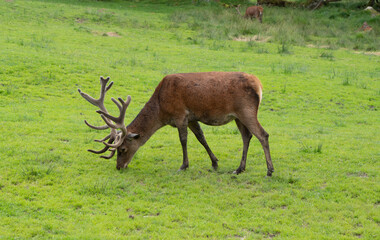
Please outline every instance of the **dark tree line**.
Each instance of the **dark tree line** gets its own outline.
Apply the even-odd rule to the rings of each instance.
[[[338,2],[342,0],[306,0],[303,2],[299,3],[286,1],[287,0],[257,0],[258,4],[263,5],[277,6],[281,7],[298,6],[307,7],[305,8],[313,9],[313,10],[321,7],[327,5],[332,2]]]
[[[257,1],[258,5],[266,5],[273,6],[286,7],[290,7],[294,6],[303,7],[314,10],[323,6],[327,6],[330,3],[335,2],[339,2],[342,0],[305,0],[301,2],[293,2],[285,0],[259,0]],[[379,0],[363,0],[363,5],[365,5],[365,2],[368,1],[366,5],[369,6],[374,6],[379,5]]]
[[[379,3],[379,0],[369,0],[368,4],[366,5],[370,6],[374,6],[374,5]]]

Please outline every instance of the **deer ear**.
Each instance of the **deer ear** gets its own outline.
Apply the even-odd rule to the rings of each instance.
[[[127,138],[131,140],[133,139],[137,139],[141,136],[139,134],[129,133],[128,132]]]

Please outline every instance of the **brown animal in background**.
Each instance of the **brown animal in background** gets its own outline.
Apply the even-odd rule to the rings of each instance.
[[[212,167],[217,170],[218,160],[209,147],[198,122],[214,126],[224,125],[234,119],[243,139],[243,151],[240,165],[234,173],[239,174],[245,170],[247,154],[252,134],[258,138],[264,150],[267,166],[267,176],[271,176],[274,170],[269,149],[268,134],[262,127],[257,118],[259,106],[262,99],[262,85],[258,78],[252,75],[240,72],[206,72],[204,73],[184,73],[167,75],[158,85],[150,99],[137,116],[128,126],[124,125],[124,119],[127,108],[132,98],[128,95],[126,103],[120,97],[118,103],[113,97],[112,100],[119,109],[120,113],[119,117],[110,116],[104,105],[105,93],[111,88],[113,81],[108,85],[109,77],[105,79],[101,77],[101,90],[99,99],[95,99],[78,89],[81,96],[94,105],[101,109],[97,111],[101,116],[107,125],[99,127],[94,126],[85,121],[89,127],[100,130],[111,128],[111,133],[102,140],[94,140],[106,144],[105,148],[99,151],[87,150],[98,154],[111,150],[111,154],[102,158],[110,159],[117,150],[117,169],[126,168],[136,152],[157,130],[166,125],[170,125],[177,128],[183,152],[183,163],[179,170],[187,169],[189,165],[187,150],[187,143],[188,127],[193,133],[206,150],[212,162]]]
[[[372,27],[370,25],[369,26],[367,22],[364,22],[362,26],[359,30],[367,32],[368,31],[372,31]]]
[[[261,6],[251,6],[246,9],[246,12],[244,16],[246,18],[250,18],[250,19],[254,18],[259,19],[260,23],[262,23],[263,9]]]

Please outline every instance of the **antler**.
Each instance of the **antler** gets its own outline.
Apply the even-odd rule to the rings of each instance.
[[[107,87],[108,80],[109,82],[110,77],[108,77],[105,79],[102,77],[100,77],[100,81],[101,87],[100,95],[99,99],[95,99],[87,94],[78,89],[78,91],[81,95],[84,98],[89,102],[95,106],[99,107],[102,111],[107,112],[107,111],[104,105],[104,100],[106,92],[112,87],[113,83],[112,81]],[[108,126],[106,125],[98,127],[94,126],[90,124],[85,120],[86,125],[87,125],[91,128],[99,130],[103,130],[108,128]]]
[[[97,113],[101,114],[102,119],[103,119],[108,126],[113,129],[121,129],[121,132],[117,134],[114,145],[108,142],[102,141],[105,145],[109,147],[116,148],[120,146],[123,142],[128,133],[126,127],[124,123],[125,114],[131,100],[131,96],[128,96],[126,101],[125,102],[120,98],[118,98],[118,99],[120,103],[119,103],[113,98],[111,98],[114,103],[116,104],[119,109],[120,112],[119,117],[116,117],[112,116],[106,112],[98,109]],[[110,122],[111,119],[114,123]]]
[[[112,87],[113,83],[112,81],[107,87],[107,84],[110,79],[110,76],[105,79],[102,77],[100,77],[100,82],[101,86],[100,95],[99,99],[96,99],[78,89],[78,91],[82,97],[95,106],[99,107],[100,108],[102,113],[108,114],[107,110],[104,105],[104,100],[106,92]],[[109,139],[105,147],[101,150],[97,151],[88,149],[88,151],[96,154],[100,154],[105,152],[112,146],[108,146],[107,144],[112,145],[112,143],[116,138],[117,140],[119,135],[117,132],[115,128],[111,128],[111,133],[104,138],[100,140],[94,140],[97,142],[103,142]],[[90,124],[85,120],[85,124],[91,128],[98,130],[104,130],[109,128],[109,122],[105,120],[106,119],[102,117],[106,123],[106,125],[100,126],[95,126]],[[111,149],[111,154],[108,156],[102,156],[100,157],[108,159],[110,158],[114,155],[115,151],[115,149]]]

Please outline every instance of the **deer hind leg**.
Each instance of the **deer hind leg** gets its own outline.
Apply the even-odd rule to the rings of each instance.
[[[190,129],[193,133],[194,133],[197,139],[203,146],[206,150],[212,162],[212,167],[215,169],[213,170],[217,170],[218,166],[218,160],[213,153],[209,147],[207,143],[202,130],[198,122],[192,122],[188,125]]]
[[[250,141],[252,137],[252,135],[246,126],[239,121],[241,120],[236,119],[235,121],[240,132],[242,137],[243,143],[243,152],[241,161],[240,165],[237,170],[234,171],[235,174],[240,174],[240,173],[245,171],[246,162],[247,154],[249,146]]]
[[[267,176],[271,176],[274,171],[274,169],[271,158],[269,144],[269,140],[268,142],[269,135],[260,124],[258,120],[257,119],[257,113],[252,113],[250,114],[242,114],[244,115],[240,118],[240,120],[248,129],[260,142],[263,148],[265,154],[267,167]]]

